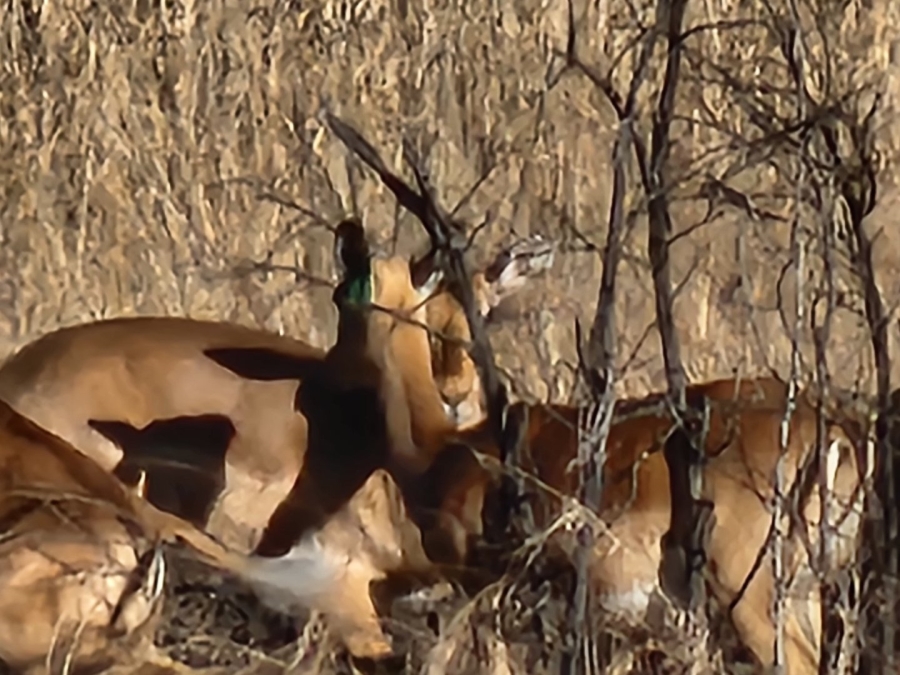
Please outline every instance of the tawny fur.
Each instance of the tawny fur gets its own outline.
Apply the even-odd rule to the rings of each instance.
[[[409,328],[391,331],[397,320],[386,313],[372,312],[372,317],[343,330],[337,343],[328,353],[291,338],[233,324],[169,317],[144,317],[107,320],[56,330],[22,347],[0,367],[0,396],[20,412],[76,446],[109,471],[123,458],[122,449],[86,424],[89,419],[118,420],[140,429],[156,420],[185,416],[217,414],[230,418],[237,432],[226,453],[226,483],[206,526],[209,532],[230,545],[249,552],[259,541],[274,511],[291,494],[294,502],[337,495],[334,505],[308,504],[310,522],[321,519],[341,506],[377,466],[383,465],[391,444],[400,456],[414,454],[406,404],[393,405],[393,399],[406,397],[387,363],[393,363],[392,348],[403,354]],[[363,387],[378,391],[388,411],[390,438],[367,438],[360,432],[359,445],[370,446],[347,450],[359,459],[353,470],[322,470],[315,486],[299,477],[307,463],[309,420],[295,409],[295,396],[304,379],[290,375],[264,380],[241,377],[203,355],[210,348],[264,349],[319,366],[335,392]],[[405,259],[373,260],[377,304],[407,314],[416,297],[391,295],[397,283],[407,291],[411,284]],[[313,489],[315,494],[299,497],[297,490]],[[302,527],[290,536],[300,536]]]
[[[373,303],[392,312],[346,312],[341,315],[336,344],[327,352],[291,338],[233,324],[172,317],[121,318],[83,324],[53,331],[20,348],[0,366],[0,396],[19,411],[80,449],[110,471],[124,458],[121,446],[88,424],[88,420],[114,421],[141,430],[158,420],[215,414],[233,423],[235,433],[225,453],[224,483],[206,520],[194,522],[224,542],[241,550],[277,551],[279,542],[294,540],[336,511],[378,466],[387,465],[403,474],[417,475],[429,465],[433,441],[418,420],[433,408],[446,418],[444,403],[464,389],[471,408],[481,404],[477,376],[464,346],[450,345],[446,364],[453,372],[432,369],[427,333],[412,322],[433,322],[437,331],[448,327],[442,316],[455,317],[451,331],[468,340],[468,327],[451,295],[444,291],[434,294],[413,288],[409,261],[398,257],[372,260]],[[501,253],[489,268],[475,274],[476,293],[485,313],[523,286],[529,276],[548,267],[553,253],[540,238],[530,238]],[[295,410],[298,391],[317,376],[336,392],[366,389],[377,391],[381,410],[344,410],[338,418],[325,402],[312,412],[318,433],[316,448],[310,449],[309,413]],[[208,349],[266,350],[298,364],[299,373],[269,374],[265,378],[242,376],[203,354]],[[172,494],[159,506],[186,518],[191,495]],[[444,393],[429,390],[423,399],[417,378],[431,382],[436,376],[446,384]],[[382,415],[386,421],[387,430],[355,428],[354,419],[375,420]],[[285,501],[291,501],[293,518],[289,526],[274,516]],[[272,533],[273,518],[290,531]],[[361,227],[348,226],[354,236],[362,237]],[[310,452],[325,459],[310,463]]]
[[[766,378],[740,382],[730,379],[692,385],[689,393],[705,395],[715,402],[706,451],[712,456],[705,473],[705,495],[714,501],[716,521],[708,551],[716,593],[723,604],[734,600],[764,543],[771,520],[766,504],[773,490],[781,423],[787,398],[785,384]],[[647,412],[637,418],[616,423],[610,433],[601,513],[610,523],[609,532],[597,541],[592,566],[595,594],[612,610],[633,614],[634,621],[644,621],[650,594],[659,590],[660,541],[668,527],[671,510],[667,467],[662,452],[662,436],[672,425],[667,414]],[[461,431],[448,422],[438,405],[428,405],[438,387],[422,366],[409,374],[410,397],[423,403],[411,412],[426,470],[422,471],[423,492],[429,493],[435,517],[424,535],[431,554],[453,563],[466,559],[469,540],[482,534],[482,506],[493,479],[463,447],[470,446],[496,458],[498,453],[484,421]],[[577,455],[577,409],[565,406],[516,406],[531,417],[526,434],[529,447],[525,461],[542,482],[565,495],[575,495],[575,475],[565,472]],[[818,586],[812,576],[799,532],[788,541],[788,569],[795,579],[787,609],[786,656],[790,673],[815,672],[821,635]],[[829,421],[827,443],[836,456],[832,502],[840,546],[830,562],[832,568],[849,563],[857,548],[861,530],[861,468],[856,457],[862,438]],[[771,663],[774,626],[768,614],[774,588],[770,561],[766,557],[731,615],[741,639],[763,664]],[[816,444],[816,410],[802,398],[793,419],[784,467],[787,487],[794,482],[799,467],[808,460]],[[816,541],[820,516],[819,491],[816,486],[802,508],[810,540]],[[547,525],[560,506],[537,504],[538,526]],[[430,355],[405,352],[408,362],[422,364]],[[620,403],[620,409],[639,407],[640,400]]]
[[[123,452],[87,425],[87,419],[120,419],[139,428],[159,418],[216,413],[230,417],[238,432],[227,453],[227,482],[205,529],[229,547],[222,547],[174,515],[149,507],[158,529],[171,531],[171,538],[186,539],[211,562],[239,574],[262,588],[276,584],[267,597],[318,608],[331,618],[353,655],[378,657],[390,649],[367,593],[369,582],[397,569],[419,570],[430,566],[423,552],[415,553],[418,531],[406,515],[396,486],[380,468],[394,452],[397,466],[409,468],[417,462],[406,383],[399,371],[406,340],[428,338],[390,313],[375,311],[343,316],[336,345],[326,353],[292,339],[229,324],[160,317],[110,320],[55,331],[24,347],[0,368],[0,396],[44,427],[80,448],[97,464],[92,471],[111,471]],[[360,417],[387,416],[387,437],[376,438],[355,427],[352,409],[346,424],[329,422],[357,438],[353,447],[338,448],[323,438],[315,467],[307,462],[309,419],[294,409],[298,379],[257,380],[242,378],[204,356],[203,350],[219,347],[265,348],[321,366],[314,376],[327,379],[330,392],[370,389],[380,397],[384,411],[360,411]],[[406,260],[372,260],[373,302],[402,316],[424,318],[420,300],[413,291]],[[152,478],[142,475],[137,491],[144,492]],[[104,472],[107,485],[120,485],[114,477]],[[328,430],[329,421],[317,418],[312,421]],[[322,415],[331,414],[325,405],[315,410]],[[260,555],[245,556],[255,546]]]
[[[393,573],[410,574],[427,579],[435,578],[437,570],[424,552],[419,529],[408,515],[400,490],[391,476],[384,470],[376,470],[346,505],[319,530],[281,558],[253,556],[240,573],[255,586],[265,603],[290,614],[292,608],[291,595],[307,598],[310,581],[297,579],[296,559],[306,558],[308,569],[314,564],[322,571],[322,593],[315,598],[315,607],[326,614],[330,627],[338,633],[352,655],[379,658],[393,653],[389,637],[383,632],[370,590],[371,582],[382,580]],[[289,592],[299,582],[301,586],[299,593]],[[323,566],[325,559],[332,564]]]
[[[485,403],[476,367],[467,347],[471,342],[470,327],[461,306],[451,293],[445,291],[436,294],[425,303],[425,323],[432,332],[431,357],[435,382],[457,428],[464,428],[478,422],[483,415]],[[553,247],[538,235],[518,241],[500,251],[485,269],[479,270],[472,275],[471,282],[475,300],[475,309],[485,318],[503,302],[521,292],[533,278],[551,267],[554,259]]]
[[[314,609],[324,613],[332,628],[354,656],[379,657],[391,653],[390,641],[383,631],[369,593],[369,584],[395,571],[430,572],[431,564],[424,554],[418,529],[408,517],[398,487],[384,470],[376,470],[356,493],[322,528],[295,543],[288,555],[278,557],[248,556],[224,546],[185,521],[155,508],[74,447],[25,418],[0,399],[0,521],[3,527],[0,548],[0,657],[16,669],[41,673],[49,657],[58,666],[69,658],[73,666],[101,667],[125,658],[153,658],[151,640],[157,622],[164,567],[158,548],[163,542],[182,546],[205,562],[238,575],[255,588],[266,603],[279,610]],[[148,569],[138,569],[139,559],[147,553],[152,561]]]
[[[16,670],[27,673],[63,672],[63,668],[78,668],[85,672],[123,661],[141,661],[152,656],[152,636],[158,619],[165,566],[159,549],[160,535],[153,523],[144,518],[141,501],[86,456],[23,417],[0,400],[0,585],[0,657]],[[138,565],[143,555],[149,565]]]

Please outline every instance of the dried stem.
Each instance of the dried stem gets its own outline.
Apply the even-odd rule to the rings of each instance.
[[[344,144],[378,174],[384,185],[390,189],[400,204],[418,218],[429,235],[432,245],[432,253],[438,256],[438,263],[443,267],[448,288],[463,309],[469,325],[472,337],[471,354],[479,373],[487,401],[490,428],[501,451],[504,462],[511,451],[507,446],[513,435],[504,433],[508,402],[506,389],[499,379],[491,345],[488,339],[483,318],[477,308],[465,254],[468,242],[462,227],[451,220],[439,204],[417,153],[409,142],[404,141],[404,157],[413,172],[418,189],[414,190],[401,178],[387,168],[377,151],[358,131],[326,109],[322,114],[329,127]]]
[[[875,426],[876,454],[882,461],[873,487],[870,473],[872,467],[866,466],[867,503],[872,504],[876,495],[882,506],[881,513],[869,525],[873,569],[868,573],[865,585],[870,591],[866,603],[869,617],[879,628],[883,672],[896,672],[896,624],[886,617],[893,617],[897,607],[896,582],[900,569],[897,546],[898,526],[896,479],[898,475],[897,459],[893,449],[897,410],[891,391],[891,364],[887,332],[887,313],[875,279],[872,241],[863,226],[863,221],[876,205],[877,185],[873,158],[873,137],[871,123],[881,98],[876,97],[869,111],[860,123],[853,114],[853,119],[842,119],[853,145],[851,157],[841,157],[836,131],[830,128],[823,129],[824,139],[834,158],[835,165],[842,167],[839,185],[840,199],[846,207],[845,215],[851,236],[850,247],[851,264],[861,283],[865,316],[869,329],[876,371],[876,396],[878,413]],[[874,518],[868,508],[868,518]]]
[[[606,261],[590,341],[589,369],[593,374],[594,406],[584,420],[590,420],[594,433],[587,433],[582,455],[597,465],[598,447],[604,448],[605,434],[604,423],[611,414],[613,369],[615,349],[612,315],[615,281],[615,265],[623,216],[621,212],[625,178],[622,156],[626,142],[631,144],[648,204],[649,230],[649,251],[655,290],[657,325],[661,335],[670,403],[679,427],[666,443],[665,454],[671,481],[672,507],[670,528],[664,537],[661,576],[664,588],[679,603],[695,607],[703,597],[701,572],[704,559],[704,540],[711,521],[712,505],[701,501],[703,431],[706,425],[705,417],[688,409],[685,393],[686,379],[681,361],[680,347],[672,316],[673,297],[669,261],[669,246],[672,236],[672,226],[669,212],[667,171],[669,162],[671,125],[674,117],[684,38],[682,27],[687,0],[658,3],[656,24],[644,33],[636,45],[640,49],[628,93],[624,97],[612,87],[610,74],[602,75],[578,60],[574,47],[574,31],[571,27],[566,54],[567,65],[581,71],[605,94],[619,121],[613,176],[614,187],[606,252],[613,264]],[[639,88],[643,84],[654,47],[664,35],[667,52],[665,74],[654,115],[649,145],[633,128],[633,117]],[[600,487],[596,487],[586,495],[597,499]]]
[[[809,177],[807,173],[807,164],[803,159],[807,154],[808,134],[804,134],[800,149],[800,158],[796,171],[794,212],[791,233],[791,257],[795,270],[796,287],[795,302],[795,320],[791,337],[791,353],[787,400],[780,430],[780,452],[776,467],[776,483],[773,513],[774,531],[772,558],[774,583],[773,614],[775,621],[774,656],[774,670],[779,673],[785,672],[784,630],[785,626],[785,604],[788,592],[784,564],[784,543],[786,535],[784,463],[788,449],[791,420],[796,408],[800,362],[800,341],[804,325],[807,240],[807,236],[803,223],[802,207]],[[789,0],[791,18],[790,25],[783,27],[782,50],[794,79],[795,94],[799,119],[807,119],[809,106],[805,84],[806,70],[805,50],[801,33],[799,15],[794,0]]]
[[[605,90],[619,118],[619,127],[613,149],[613,187],[608,222],[607,240],[603,255],[603,269],[597,305],[589,339],[587,356],[583,355],[581,327],[576,321],[576,335],[579,352],[579,369],[589,385],[591,404],[579,410],[578,438],[578,463],[580,467],[580,497],[590,510],[599,511],[601,506],[603,470],[606,462],[606,446],[615,406],[615,372],[617,332],[615,318],[615,295],[617,274],[626,222],[624,204],[627,187],[626,172],[629,149],[632,145],[632,114],[635,96],[631,94],[622,108],[612,102],[619,99],[610,87]],[[574,651],[568,665],[571,674],[587,672],[591,654],[597,652],[590,631],[588,595],[589,580],[587,563],[595,533],[588,523],[579,531],[576,558],[577,583],[569,620],[576,636]],[[577,67],[574,9],[571,0],[568,4],[569,34],[566,55],[567,67]],[[641,73],[637,73],[632,90],[636,90]]]
[[[804,283],[806,272],[805,260],[807,246],[800,218],[799,205],[792,228],[791,245],[791,254],[795,265],[796,283],[796,311],[794,332],[791,338],[791,348],[790,371],[786,405],[780,428],[780,452],[776,467],[776,482],[774,498],[773,521],[772,561],[775,590],[773,601],[773,615],[775,620],[774,667],[776,672],[783,673],[785,666],[784,639],[784,611],[787,594],[786,579],[784,572],[785,506],[786,483],[784,473],[784,462],[789,443],[790,423],[796,408],[800,354],[799,339],[803,327],[805,298]]]
[[[669,402],[678,425],[666,442],[664,451],[670,477],[672,502],[670,527],[663,538],[662,573],[665,586],[674,599],[691,608],[702,606],[705,596],[701,570],[705,562],[705,541],[712,515],[712,505],[701,497],[707,418],[686,400],[686,378],[681,360],[680,343],[674,327],[669,258],[669,241],[672,235],[672,225],[668,202],[667,177],[671,143],[670,134],[680,73],[683,44],[682,27],[687,0],[658,3],[657,9],[658,22],[666,37],[667,56],[663,83],[653,121],[648,169],[643,175],[644,187],[648,197],[648,251],[652,268],[658,329],[660,334],[667,381]]]

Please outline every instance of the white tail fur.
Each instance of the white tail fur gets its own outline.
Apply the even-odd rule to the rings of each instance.
[[[320,606],[334,593],[337,585],[345,574],[350,561],[349,556],[322,546],[315,534],[307,534],[286,555],[279,557],[248,556],[246,564],[241,571],[242,576],[250,583],[263,602],[274,609],[287,613],[299,606],[307,608]]]
[[[277,558],[249,556],[241,571],[242,575],[253,588],[262,602],[272,608],[289,614],[294,613],[298,607],[317,610],[324,613],[331,628],[337,630],[350,653],[360,657],[381,658],[392,653],[391,641],[382,629],[369,592],[369,581],[383,577],[383,573],[373,567],[369,561],[359,559],[328,545],[323,546],[315,534],[308,534],[285,555]]]

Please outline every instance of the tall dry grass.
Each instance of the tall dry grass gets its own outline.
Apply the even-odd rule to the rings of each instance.
[[[571,392],[575,357],[573,319],[592,315],[600,269],[599,257],[582,242],[602,243],[608,210],[612,117],[591,82],[572,73],[548,89],[567,31],[566,2],[385,0],[224,2],[220,0],[93,2],[85,0],[8,0],[0,22],[0,355],[50,329],[86,320],[130,314],[173,314],[231,320],[286,332],[324,346],[333,340],[331,236],[324,224],[358,212],[384,248],[411,249],[423,234],[371,175],[360,170],[317,117],[323,103],[359,128],[398,167],[401,134],[420,140],[443,202],[472,224],[491,218],[478,242],[481,253],[509,234],[539,232],[567,244],[552,274],[523,303],[521,316],[491,331],[501,364],[517,394],[563,400]],[[673,251],[673,277],[683,285],[675,309],[690,378],[786,366],[790,344],[778,307],[780,262],[787,254],[786,230],[755,225],[737,210],[682,239]],[[900,99],[900,16],[889,0],[842,3],[821,0],[837,21],[835,49],[846,77],[881,78],[890,99],[882,130],[885,184],[889,186],[900,126],[891,117]],[[639,394],[663,382],[657,339],[649,332],[655,314],[641,222],[628,243],[618,301],[623,355],[632,359],[621,386],[623,393]],[[675,156],[708,172],[720,168],[729,158],[703,159],[721,135],[705,126],[711,117],[743,125],[729,94],[696,76],[683,85],[683,113],[699,122],[680,136]],[[575,3],[582,58],[606,64],[634,31],[628,3],[607,1]],[[836,322],[832,370],[848,386],[871,377],[861,321],[848,309]],[[711,31],[694,42],[697,53],[747,74],[774,48],[752,36]],[[536,671],[523,648],[499,642],[490,623],[482,623],[476,636],[489,673]],[[895,227],[878,248],[882,289],[889,307],[900,297],[900,256]],[[760,15],[753,4],[708,0],[691,6],[691,22]],[[680,230],[704,214],[704,202],[685,199],[672,206]],[[766,167],[741,176],[743,188],[764,193],[778,183]],[[898,196],[888,188],[871,220],[873,228],[891,223]],[[466,653],[435,650],[421,666],[430,674]],[[489,609],[507,595],[501,587],[486,590],[481,601]],[[635,11],[649,22],[652,9],[639,3]]]
[[[492,217],[477,243],[482,251],[509,233],[541,232],[581,247],[582,237],[602,243],[608,204],[612,116],[587,78],[569,75],[548,92],[547,76],[560,65],[554,51],[564,47],[567,27],[566,3],[324,2],[320,6],[273,1],[254,3],[136,1],[111,5],[69,0],[11,1],[0,21],[4,57],[0,66],[0,169],[2,176],[0,318],[0,354],[58,325],[122,314],[168,313],[229,319],[288,332],[318,344],[331,343],[336,315],[330,306],[331,238],[321,223],[358,211],[383,245],[407,250],[421,238],[418,228],[369,173],[361,172],[316,117],[323,102],[354,123],[390,157],[398,159],[401,134],[429,138],[427,161],[445,202],[473,224]],[[757,337],[738,344],[747,327],[743,300],[729,295],[736,263],[733,240],[747,217],[731,214],[717,221],[715,235],[700,229],[678,245],[673,276],[684,283],[679,328],[686,336],[689,374],[696,378],[769,361],[783,368],[786,338],[774,346]],[[581,250],[560,255],[556,276],[537,289],[522,320],[496,333],[502,361],[527,395],[565,398],[572,384],[573,317],[592,313],[600,264],[597,254]],[[657,344],[645,337],[654,313],[640,223],[622,271],[623,355],[637,351],[623,390],[635,394],[662,383]],[[623,3],[576,3],[580,45],[587,60],[602,66],[631,37],[629,12]],[[742,273],[753,281],[747,299],[761,334],[785,333],[773,311],[776,276],[768,257],[786,242],[761,235]],[[847,35],[870,50],[860,56],[888,74],[896,11],[886,2],[864,16],[847,8]],[[751,34],[742,41],[714,32],[695,41],[703,54],[748,68],[762,48]],[[720,91],[707,84],[686,82],[683,88],[688,113],[700,96],[713,112],[733,109]],[[715,137],[698,125],[680,142],[676,157],[697,158]],[[695,7],[692,21],[717,20],[737,12],[731,3],[704,3]],[[695,201],[675,206],[685,227],[705,208]],[[273,272],[248,271],[255,263],[279,267]],[[490,165],[490,176],[464,199]],[[765,171],[753,179],[764,189]]]

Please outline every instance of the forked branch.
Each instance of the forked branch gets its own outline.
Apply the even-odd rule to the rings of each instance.
[[[326,109],[322,115],[333,132],[352,152],[377,173],[384,185],[390,189],[399,203],[417,217],[429,235],[432,246],[431,255],[436,255],[436,262],[443,270],[448,289],[464,309],[472,337],[471,355],[478,370],[486,396],[490,426],[504,461],[508,453],[504,428],[508,402],[506,389],[499,379],[491,346],[487,336],[483,318],[478,310],[465,255],[468,242],[462,227],[452,221],[439,204],[418,156],[410,143],[404,140],[404,158],[414,174],[418,192],[385,165],[378,152],[356,129]]]
[[[708,424],[705,402],[700,402],[699,410],[685,399],[686,379],[681,359],[680,342],[674,327],[672,286],[669,259],[669,243],[672,233],[668,194],[668,173],[671,143],[670,136],[681,69],[682,29],[687,0],[660,1],[656,12],[661,30],[666,36],[667,56],[663,83],[653,119],[648,167],[644,187],[648,197],[648,252],[652,268],[658,329],[660,333],[670,403],[678,425],[666,442],[665,457],[669,471],[672,497],[670,527],[663,539],[663,558],[660,579],[671,596],[687,607],[696,608],[703,600],[702,569],[705,563],[705,545],[712,522],[712,505],[702,498],[702,473],[704,461],[705,431]]]
[[[670,133],[674,114],[684,36],[682,29],[687,0],[660,0],[656,24],[642,34],[636,45],[638,53],[628,92],[624,97],[613,88],[610,74],[600,74],[582,62],[576,55],[571,2],[569,3],[570,33],[565,56],[567,66],[583,73],[604,93],[618,119],[620,132],[617,141],[617,151],[622,154],[627,143],[632,147],[644,193],[648,201],[649,231],[649,253],[653,276],[658,329],[661,337],[670,402],[678,427],[666,446],[665,454],[671,480],[672,508],[670,528],[663,539],[664,557],[661,569],[661,580],[668,593],[683,605],[694,606],[699,602],[702,589],[700,572],[705,559],[704,542],[712,522],[711,504],[701,500],[702,474],[704,413],[690,410],[685,397],[686,378],[681,362],[680,347],[672,316],[673,293],[670,275],[669,254],[672,226],[669,210],[667,173],[670,153]],[[595,372],[608,373],[615,353],[609,331],[615,266],[605,267],[591,338],[591,364]],[[638,90],[645,83],[648,66],[658,40],[665,36],[667,52],[664,80],[654,112],[649,143],[636,131],[634,121]],[[625,180],[620,161],[614,164],[614,190],[606,255],[618,244],[622,219],[620,209]],[[600,390],[612,384],[601,377],[596,379]]]

